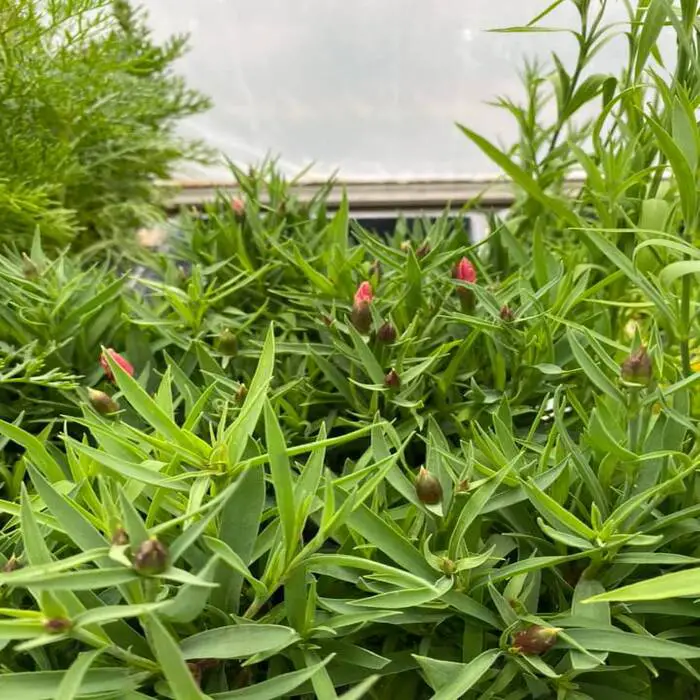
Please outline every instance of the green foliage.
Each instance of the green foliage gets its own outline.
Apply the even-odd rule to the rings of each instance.
[[[119,231],[158,216],[159,193],[152,180],[167,177],[174,162],[180,159],[205,155],[199,144],[188,143],[174,133],[177,120],[208,108],[208,101],[172,74],[172,65],[185,51],[185,38],[178,35],[160,47],[153,42],[141,15],[125,0],[52,0],[48,2],[4,0],[0,1],[0,91],[3,107],[0,117],[0,217],[3,241],[27,244],[38,227],[47,243],[90,242],[98,235],[114,236]]]
[[[580,58],[573,73],[554,60],[557,121],[546,125],[537,111],[549,83],[528,68],[528,105],[522,109],[503,99],[522,127],[520,143],[506,154],[465,127],[464,131],[514,180],[519,200],[479,246],[472,245],[460,223],[445,216],[382,240],[353,222],[347,201],[331,216],[323,187],[312,203],[297,202],[271,163],[245,173],[234,167],[243,195],[233,202],[221,197],[199,218],[183,212],[164,252],[126,246],[75,253],[46,253],[36,237],[29,256],[10,251],[0,259],[3,359],[0,369],[3,535],[0,539],[0,691],[24,698],[379,698],[616,700],[696,697],[700,688],[698,585],[698,378],[693,357],[697,325],[697,136],[696,3],[645,2],[631,8],[629,65],[617,81],[588,73],[589,59],[609,33],[595,3],[578,1]],[[350,320],[355,292],[363,280],[373,285],[370,332],[361,334]],[[679,49],[673,76],[660,67],[657,41],[662,24],[677,32]],[[119,402],[120,412],[102,415],[87,402],[86,386],[99,388]],[[110,383],[97,362],[103,346],[124,353],[135,374],[109,358]],[[565,177],[577,163],[587,172],[583,190],[565,198]],[[476,267],[476,281],[454,280],[453,269],[464,256]],[[593,121],[577,120],[586,103],[605,102]]]

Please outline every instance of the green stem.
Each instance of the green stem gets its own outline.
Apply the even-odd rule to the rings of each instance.
[[[682,335],[680,341],[680,348],[682,364],[682,368],[684,376],[689,377],[692,373],[690,359],[690,353],[689,342],[691,321],[690,316],[691,276],[686,274],[682,279],[681,304],[681,329]]]

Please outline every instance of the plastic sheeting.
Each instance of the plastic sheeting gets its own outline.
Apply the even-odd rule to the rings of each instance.
[[[257,163],[267,154],[278,156],[281,169],[292,175],[314,161],[312,175],[325,176],[337,169],[343,179],[395,180],[463,177],[494,172],[494,167],[455,127],[457,121],[504,145],[518,137],[514,122],[506,112],[485,103],[500,95],[523,96],[519,75],[526,57],[546,60],[554,50],[571,70],[575,59],[575,40],[570,33],[489,33],[490,28],[524,24],[551,3],[545,0],[144,0],[157,36],[183,31],[191,33],[191,50],[178,68],[191,84],[213,97],[216,108],[183,124],[183,133],[203,139],[237,163]],[[609,70],[625,60],[626,43],[618,37],[595,60]],[[566,2],[546,22],[551,26],[574,28],[578,23],[573,3]],[[180,175],[202,179],[228,179],[228,171],[222,167],[204,169],[187,166]],[[627,18],[623,2],[613,2],[610,20]]]

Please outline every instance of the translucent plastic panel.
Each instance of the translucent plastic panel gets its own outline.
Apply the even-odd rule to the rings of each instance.
[[[508,143],[517,138],[514,123],[506,112],[485,103],[503,93],[515,98],[523,93],[518,76],[525,57],[547,59],[554,50],[572,70],[576,43],[569,33],[511,34],[488,33],[486,29],[527,23],[552,0],[145,0],[156,34],[190,31],[192,48],[180,67],[190,83],[213,97],[215,109],[186,123],[185,133],[198,136],[237,162],[257,162],[268,153],[278,156],[285,171],[295,173],[314,160],[313,174],[323,176],[337,169],[345,179],[410,179],[462,177],[493,172],[492,164],[461,135],[454,122],[462,123],[499,142]],[[626,43],[617,38],[596,58],[600,68],[616,70],[625,59]],[[548,19],[548,25],[574,28],[578,23],[573,3],[567,2]],[[184,169],[182,174],[202,178],[226,178],[226,169]],[[626,18],[624,2],[611,2],[610,20]]]

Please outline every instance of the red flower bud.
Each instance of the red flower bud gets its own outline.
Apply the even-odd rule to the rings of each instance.
[[[114,399],[104,392],[90,388],[88,388],[89,401],[93,408],[102,415],[106,415],[114,413],[119,410],[119,405]]]
[[[464,256],[456,265],[453,271],[453,277],[458,280],[474,284],[477,278],[476,270],[469,260]]]
[[[513,635],[512,644],[513,650],[526,655],[541,655],[553,647],[557,640],[557,636],[560,630],[559,628],[533,625],[526,629],[521,630]]]
[[[443,495],[443,489],[438,479],[423,467],[421,467],[415,483],[415,490],[419,500],[423,503],[429,505],[435,505],[441,502]]]
[[[370,331],[372,323],[372,317],[370,305],[374,298],[371,284],[367,281],[363,281],[360,285],[355,293],[353,306],[350,317],[351,322],[360,333],[366,334]]]
[[[114,376],[107,360],[106,354],[109,354],[112,360],[118,364],[126,373],[133,377],[134,373],[134,368],[129,362],[112,348],[109,348],[104,351],[100,358],[100,363],[108,380],[114,381]]]
[[[363,281],[358,287],[354,296],[354,303],[355,305],[366,302],[370,303],[374,300],[373,290],[370,281]]]

